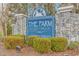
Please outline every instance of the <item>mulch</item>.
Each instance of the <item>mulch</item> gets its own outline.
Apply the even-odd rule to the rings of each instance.
[[[0,42],[0,56],[79,56],[79,50],[77,49],[73,50],[69,50],[69,49],[63,52],[55,52],[51,51],[47,53],[43,53],[43,54],[36,52],[33,48],[29,46],[24,46],[26,47],[22,48],[20,52],[17,52],[16,49],[5,49],[2,42]]]

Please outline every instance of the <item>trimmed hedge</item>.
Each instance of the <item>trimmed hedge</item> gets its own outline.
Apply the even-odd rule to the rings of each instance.
[[[61,51],[65,51],[66,50],[68,46],[68,42],[66,38],[62,37],[53,37],[55,38],[51,38],[51,50],[54,51],[59,51],[57,52]]]
[[[27,37],[28,41],[27,39],[27,43],[30,47],[31,46],[37,51],[41,53],[45,53],[51,51],[51,50],[54,51],[65,51],[66,50],[68,46],[68,42],[66,38],[62,37],[46,38],[42,38],[37,36],[31,36]],[[22,35],[15,35],[13,36],[7,36],[4,41],[4,44],[5,48],[16,48],[16,46],[20,46],[23,47],[25,42],[24,43],[25,39],[24,41],[24,36]]]
[[[33,46],[35,50],[41,53],[45,53],[50,51],[51,49],[51,42],[49,38],[39,38],[33,41]]]
[[[20,46],[23,47],[24,45],[24,37],[16,36],[7,36],[4,41],[4,44],[5,48],[16,48],[16,46]]]
[[[79,47],[79,42],[75,41],[71,41],[68,47],[68,49],[74,49]]]
[[[30,36],[26,39],[28,39],[27,43],[28,45],[33,47],[33,41],[41,37],[35,36]]]

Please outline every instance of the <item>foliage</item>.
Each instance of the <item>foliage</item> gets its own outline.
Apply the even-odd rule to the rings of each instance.
[[[4,40],[3,39],[3,34],[4,33],[0,32],[0,41]]]
[[[24,38],[19,36],[9,36],[5,38],[4,43],[5,48],[16,48],[16,46],[20,46],[23,47],[24,45]]]
[[[20,4],[15,3],[15,5],[13,2],[12,4],[8,4],[8,10],[12,12],[19,13],[26,14],[27,8],[27,4],[19,3]]]
[[[56,13],[54,6],[54,4],[48,3],[46,4],[44,4],[45,9],[48,11],[49,15],[55,15],[55,11]],[[51,7],[51,8],[50,9],[50,7]]]
[[[2,37],[2,32],[0,32],[0,37]]]
[[[8,20],[7,27],[7,35],[11,35],[12,33],[12,27],[10,22]]]
[[[13,36],[17,36],[24,37],[26,35],[21,34],[17,34]]]
[[[24,41],[25,42],[23,43],[28,45],[27,38],[28,40],[28,36],[21,34],[17,34],[13,36],[17,36],[20,37],[18,36],[23,37]]]
[[[33,46],[35,50],[41,53],[45,53],[50,51],[51,49],[51,40],[50,42],[49,38],[37,38],[39,39],[35,39],[33,42]]]
[[[33,40],[35,40],[39,38],[38,36],[30,36],[26,39],[28,39],[28,44],[29,46],[33,46]]]
[[[6,36],[7,34],[6,26],[7,20],[7,10],[4,3],[4,6],[2,2],[1,6],[2,8],[1,7],[2,11],[1,10],[2,13],[0,17],[0,25],[2,26],[3,34],[4,35]]]
[[[51,49],[54,51],[65,51],[67,49],[68,43],[67,39],[63,37],[53,37],[55,38],[51,38]]]
[[[68,47],[70,49],[74,49],[78,47],[79,46],[79,42],[75,41],[71,41]]]

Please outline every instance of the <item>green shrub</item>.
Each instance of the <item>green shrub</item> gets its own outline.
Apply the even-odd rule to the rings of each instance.
[[[0,41],[4,40],[3,39],[3,34],[4,33],[0,32]]]
[[[79,42],[75,41],[71,41],[68,47],[70,49],[74,49],[78,47],[79,46]]]
[[[55,38],[51,38],[51,50],[56,51],[63,51],[67,49],[68,43],[67,39],[63,37],[53,37]]]
[[[45,53],[50,51],[51,49],[51,40],[48,38],[37,38],[39,39],[35,39],[33,42],[33,46],[35,50],[41,53]]]
[[[3,33],[1,32],[0,32],[0,36],[1,38]]]
[[[14,36],[24,37],[26,35],[20,34],[17,34],[15,35]]]
[[[26,39],[28,39],[27,43],[29,46],[33,46],[33,40],[35,40],[39,38],[38,36],[30,36]]]
[[[16,46],[20,46],[23,47],[24,45],[24,38],[19,36],[7,36],[4,41],[4,44],[5,48],[16,48]]]

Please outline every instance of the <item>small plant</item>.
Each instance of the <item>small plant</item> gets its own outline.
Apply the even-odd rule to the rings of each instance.
[[[75,41],[71,41],[68,47],[70,49],[74,49],[78,47],[79,46],[79,42]]]
[[[45,53],[50,51],[51,49],[51,40],[48,38],[37,38],[39,39],[35,39],[33,42],[33,46],[35,50],[41,53]]]
[[[61,51],[65,51],[67,49],[68,43],[67,39],[63,37],[53,37],[55,38],[51,38],[51,50],[54,51],[59,51],[57,52]]]
[[[4,41],[4,44],[5,48],[16,48],[16,46],[20,46],[23,47],[24,45],[24,38],[19,36],[7,36]]]

